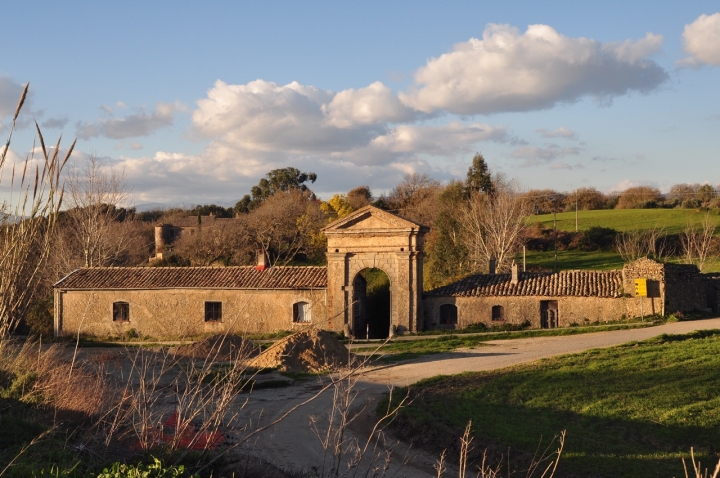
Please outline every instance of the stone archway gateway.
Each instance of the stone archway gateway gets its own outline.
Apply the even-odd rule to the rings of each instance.
[[[353,282],[353,298],[350,330],[354,337],[368,339],[386,339],[391,332],[390,325],[391,298],[389,277],[382,269],[370,268],[359,272]]]
[[[422,330],[423,239],[429,228],[371,206],[366,206],[331,224],[324,229],[328,242],[328,281],[327,285],[328,299],[328,317],[336,329],[342,329],[354,336],[365,337],[355,331],[359,328],[360,313],[357,309],[359,293],[354,289],[363,285],[355,279],[364,271],[370,269],[379,269],[387,275],[390,285],[390,307],[388,332],[376,334],[383,337],[389,334]],[[371,332],[371,337],[376,336],[375,332]]]

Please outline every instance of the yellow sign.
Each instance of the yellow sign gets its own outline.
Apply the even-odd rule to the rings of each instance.
[[[647,297],[647,279],[645,278],[639,278],[634,280],[635,294],[636,296]]]

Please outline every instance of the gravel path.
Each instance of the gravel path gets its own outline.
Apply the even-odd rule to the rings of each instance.
[[[720,329],[720,318],[697,321],[671,323],[655,327],[563,336],[491,341],[478,348],[425,356],[413,361],[366,371],[355,386],[356,397],[353,403],[353,411],[359,415],[345,435],[364,443],[371,432],[375,421],[374,410],[377,400],[392,387],[406,386],[428,377],[466,372],[499,369],[548,357],[581,352],[589,349],[609,347],[633,341],[639,341],[663,334],[681,334],[702,329]],[[332,406],[332,391],[329,391],[291,415],[274,427],[258,436],[252,446],[260,455],[278,465],[290,469],[321,467],[326,456],[320,446],[320,441],[310,426],[310,416],[325,416]],[[316,392],[320,386],[317,381],[279,390],[260,390],[252,394],[252,398],[241,414],[241,420],[253,419],[253,423],[268,423]],[[434,476],[433,466],[436,458],[418,450],[410,450],[404,443],[397,443],[390,471],[398,476]],[[359,467],[364,470],[374,466],[369,453]]]

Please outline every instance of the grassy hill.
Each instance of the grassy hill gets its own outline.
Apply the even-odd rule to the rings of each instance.
[[[688,223],[700,224],[707,212],[690,209],[616,209],[608,210],[578,211],[578,231],[584,231],[594,226],[613,228],[619,231],[644,230],[656,227],[664,227],[667,234],[681,234]],[[612,251],[558,250],[558,269],[563,270],[585,269],[600,270],[620,269],[624,265],[620,255]],[[527,251],[526,256],[527,268],[540,267],[553,270],[555,263],[555,251]],[[574,212],[557,213],[557,230],[575,232],[576,221]],[[543,228],[553,228],[553,214],[529,216],[526,220],[528,224],[541,223]],[[720,261],[709,261],[704,272],[720,272]],[[720,236],[720,210],[711,210],[709,213],[719,226],[716,231],[716,235]],[[522,254],[515,259],[522,264]]]
[[[578,231],[586,230],[593,226],[607,227],[622,231],[638,229],[643,230],[655,227],[664,227],[668,234],[675,234],[682,233],[688,222],[699,224],[707,213],[692,209],[615,209],[611,210],[578,211]],[[575,212],[570,212],[557,213],[557,230],[575,231]],[[542,223],[544,228],[553,228],[553,213],[544,215],[532,215],[527,218],[528,224]],[[710,214],[720,224],[720,210],[711,210]]]

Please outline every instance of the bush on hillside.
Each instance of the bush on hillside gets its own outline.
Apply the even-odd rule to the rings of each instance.
[[[610,250],[613,248],[618,232],[618,231],[612,228],[596,226],[593,226],[583,233],[579,241],[580,248],[587,251],[604,250]]]
[[[630,188],[620,193],[616,208],[623,209],[644,209],[657,207],[663,202],[664,198],[659,189],[645,186],[639,186]]]
[[[575,249],[582,234],[574,232],[561,230],[554,231],[552,228],[543,228],[541,222],[527,229],[525,233],[525,244],[528,251],[550,251],[557,247],[557,250]]]
[[[694,198],[688,199],[687,199],[681,202],[681,208],[686,209],[697,209],[701,207],[701,203],[699,199]]]

